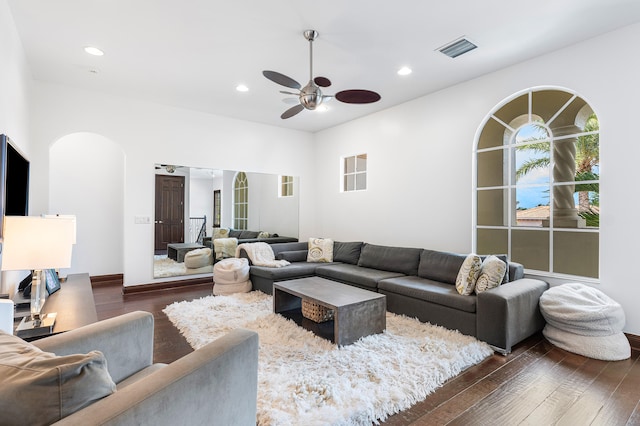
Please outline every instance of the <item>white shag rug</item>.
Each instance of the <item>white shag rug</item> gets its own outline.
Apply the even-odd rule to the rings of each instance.
[[[224,296],[209,296],[189,302],[175,302],[163,310],[195,350],[236,328],[251,329],[259,334],[258,400],[257,425],[371,425],[409,407],[422,400],[445,382],[470,366],[478,363],[493,353],[488,345],[472,337],[403,316],[387,313],[387,328],[384,333],[363,338],[351,345],[340,347],[298,326],[292,321],[272,312],[272,297],[258,291]]]
[[[154,278],[165,277],[169,277],[183,275],[196,274],[213,272],[213,265],[209,265],[199,268],[186,268],[184,263],[179,263],[174,260],[167,257],[167,255],[154,255]]]

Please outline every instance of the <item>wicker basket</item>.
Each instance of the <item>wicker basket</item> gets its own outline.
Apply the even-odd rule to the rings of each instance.
[[[317,323],[320,323],[328,321],[333,320],[334,316],[334,311],[316,303],[303,299],[301,308],[302,314],[305,318],[309,319]]]

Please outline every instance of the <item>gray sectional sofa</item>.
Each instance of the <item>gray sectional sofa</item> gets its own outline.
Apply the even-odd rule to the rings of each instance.
[[[489,344],[497,351],[504,354],[510,353],[512,346],[542,329],[545,323],[538,306],[539,297],[548,287],[547,282],[524,277],[523,265],[508,261],[508,271],[503,282],[499,287],[476,295],[464,296],[459,294],[455,287],[456,276],[467,255],[423,249],[383,246],[359,242],[334,242],[333,263],[306,263],[308,242],[271,244],[276,258],[291,261],[290,265],[278,269],[251,265],[250,278],[254,288],[271,295],[274,282],[316,275],[336,281],[385,294],[387,298],[387,311],[412,317],[471,335]]]

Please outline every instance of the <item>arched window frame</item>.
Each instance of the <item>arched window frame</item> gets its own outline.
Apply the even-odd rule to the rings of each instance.
[[[522,232],[548,231],[548,268],[527,268],[527,262],[523,262],[528,274],[538,276],[563,279],[579,279],[583,281],[596,283],[599,279],[599,227],[575,228],[554,225],[554,195],[558,188],[576,185],[574,181],[555,181],[554,176],[556,163],[554,157],[556,144],[594,134],[599,136],[600,130],[589,132],[583,131],[559,135],[554,129],[553,122],[563,113],[574,118],[574,124],[583,124],[588,116],[594,112],[590,104],[575,92],[565,88],[553,87],[535,87],[514,94],[495,106],[480,125],[474,139],[473,152],[473,220],[472,245],[474,251],[484,254],[478,240],[481,230],[507,230],[506,249],[508,257],[518,263],[519,259],[514,259],[514,250],[513,231]],[[540,228],[528,227],[517,224],[516,215],[517,211],[516,204],[515,155],[516,147],[526,143],[515,143],[514,138],[523,127],[542,119],[537,113],[546,109],[547,119],[543,126],[549,136],[550,149],[549,180],[549,224]],[[574,247],[580,246],[579,240],[585,237],[592,250],[584,259],[591,259],[590,264],[596,270],[585,275],[561,270],[564,266],[561,261],[555,262],[556,257],[567,256],[565,251],[557,249],[567,242]],[[481,191],[503,190],[502,214],[503,225],[488,225],[479,224],[479,210],[478,201]],[[500,150],[503,152],[502,166],[503,180],[502,185],[491,187],[479,185],[479,154]],[[482,135],[488,126],[497,123],[505,127],[502,144],[489,147],[480,147]],[[555,113],[549,116],[549,108],[539,101],[542,91],[555,91],[569,96],[568,101],[561,105]],[[510,108],[511,103],[520,102],[521,109],[526,98],[526,114],[517,115],[509,120],[501,120],[496,114]],[[574,115],[565,112],[576,98],[585,103]],[[599,195],[600,173],[600,164],[598,155],[598,173],[597,180],[581,181],[582,185],[597,185]],[[557,247],[554,246],[554,237],[558,238]],[[537,102],[532,101],[537,94]],[[491,240],[484,235],[483,240]]]
[[[249,201],[248,194],[249,188],[248,179],[245,172],[238,172],[234,179],[233,202],[233,229],[240,230],[248,230],[248,217]]]

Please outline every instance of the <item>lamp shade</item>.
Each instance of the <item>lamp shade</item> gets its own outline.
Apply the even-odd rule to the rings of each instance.
[[[74,234],[74,222],[70,220],[51,219],[32,216],[6,216],[4,224],[4,238],[2,252],[2,270],[38,270],[60,268],[67,268],[71,266],[72,247]]]

